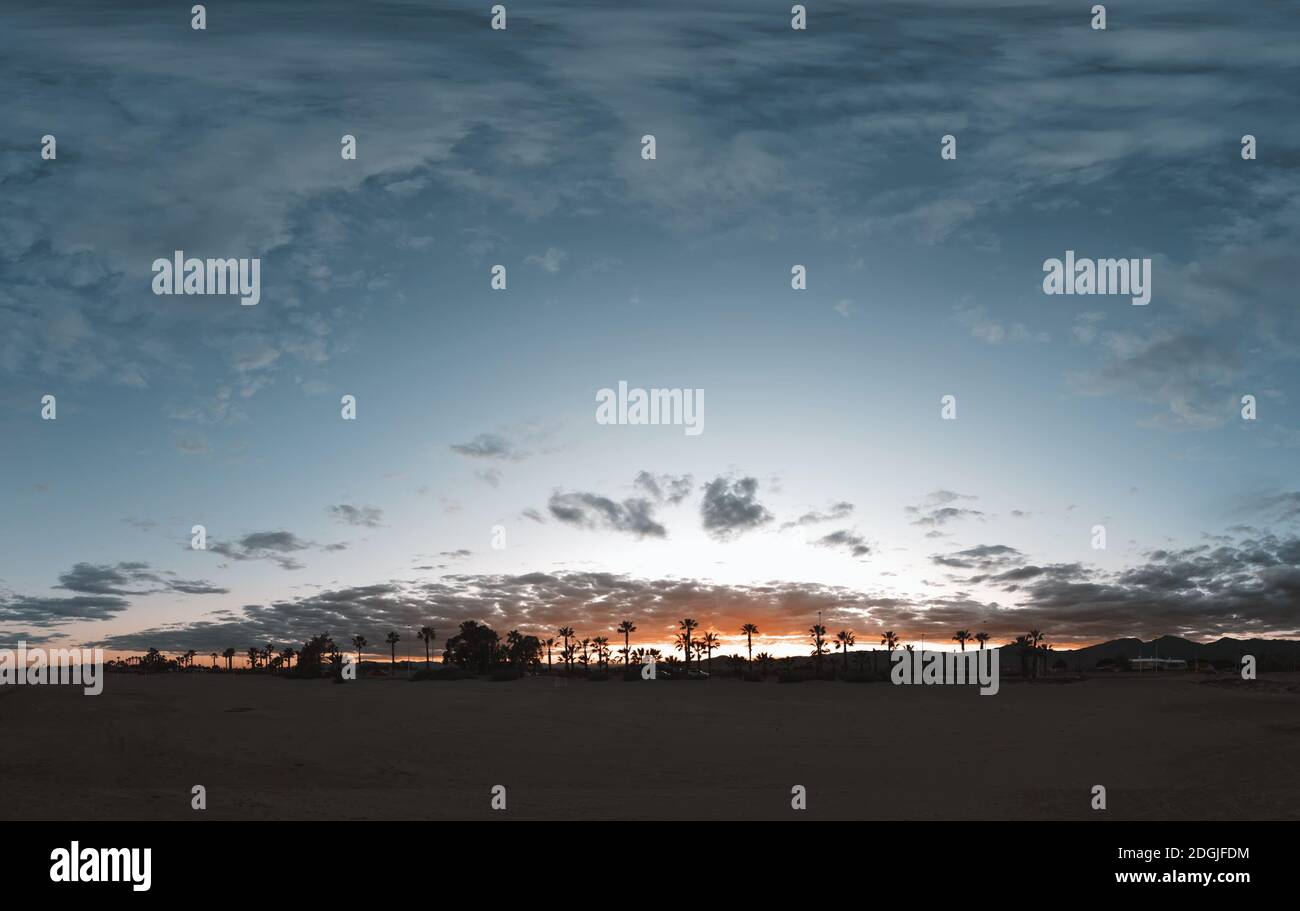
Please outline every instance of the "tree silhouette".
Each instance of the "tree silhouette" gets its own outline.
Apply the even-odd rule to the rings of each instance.
[[[595,638],[591,641],[595,649],[598,667],[606,666],[611,653],[608,647],[608,637],[600,636]]]
[[[233,647],[227,647],[222,653],[222,657],[226,658],[227,670],[229,671],[233,671],[232,664],[233,659],[237,652]]]
[[[624,620],[618,625],[617,632],[625,636],[625,644],[623,652],[625,667],[628,665],[630,657],[630,634],[636,631],[637,627],[630,620]]]
[[[963,629],[956,632],[952,638],[954,641],[958,641],[962,652],[964,652],[965,643],[972,640],[974,638],[969,631]]]
[[[850,630],[841,630],[836,635],[836,647],[842,649],[844,658],[844,669],[846,676],[848,672],[848,655],[850,647],[854,645],[856,641],[854,633]]]
[[[391,676],[395,676],[395,649],[396,645],[400,640],[400,635],[395,631],[390,631],[385,640],[386,644],[390,644],[390,656]]]
[[[548,673],[550,672],[552,664],[551,657],[552,659],[552,650],[556,640],[553,638],[549,638],[544,641],[544,643],[546,650]]]
[[[987,632],[982,631],[975,634],[974,639],[978,641],[980,650],[984,649],[985,645],[991,637]]]
[[[212,666],[215,670],[217,667],[218,652],[213,651],[210,656],[212,660]]]
[[[362,651],[368,643],[366,639],[363,635],[355,635],[352,639],[352,643],[357,652],[357,669],[359,673],[360,668]]]
[[[721,643],[720,637],[714,632],[709,631],[705,633],[701,641],[702,648],[706,652],[709,672],[712,672],[711,661],[711,655],[714,648],[720,647]]]
[[[825,645],[826,628],[819,623],[813,625],[808,631],[813,641],[814,647],[812,654],[817,662],[817,671],[819,678],[822,673],[822,657],[829,652]]]
[[[752,636],[760,634],[759,628],[754,623],[745,623],[741,629],[742,634],[746,635],[747,641],[747,650],[749,663],[752,665],[753,660],[752,645]]]
[[[291,669],[293,659],[297,652],[291,647],[286,647],[281,653],[281,658],[284,662],[287,669]]]
[[[563,646],[562,655],[568,656],[565,659],[566,673],[569,671],[574,653],[569,648],[569,638],[575,635],[573,628],[569,627],[562,627],[556,632],[563,640]]]
[[[887,665],[892,662],[892,652],[899,646],[899,639],[893,631],[886,631],[883,634],[880,644],[886,646],[887,652]]]
[[[679,628],[681,632],[678,637],[676,647],[683,651],[685,656],[685,666],[684,670],[689,674],[690,662],[690,653],[693,643],[693,639],[692,635],[698,624],[694,619],[686,618],[679,621]]]
[[[247,655],[249,661],[250,667],[255,670],[258,665],[258,660],[260,657],[260,652],[258,648],[254,646],[249,648]]]
[[[424,642],[426,650],[426,670],[428,670],[430,665],[430,644],[436,637],[436,631],[432,628],[428,626],[422,626],[417,636]]]
[[[774,659],[772,655],[766,652],[762,652],[757,657],[759,664],[761,674],[765,679],[769,671],[769,668]]]

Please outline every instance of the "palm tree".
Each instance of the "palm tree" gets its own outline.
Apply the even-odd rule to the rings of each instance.
[[[436,631],[432,628],[428,626],[422,626],[417,637],[424,641],[426,652],[426,671],[429,667],[430,663],[430,644],[436,637]]]
[[[747,649],[749,662],[752,666],[753,659],[752,646],[752,636],[760,634],[759,628],[754,623],[747,623],[742,626],[741,631],[747,638]]]
[[[569,627],[562,627],[556,632],[563,640],[564,646],[562,654],[570,656],[565,660],[567,672],[571,663],[573,653],[569,649],[569,638],[575,635],[573,628]]]
[[[962,652],[964,652],[965,643],[972,640],[973,638],[972,634],[967,630],[958,630],[952,638],[954,641],[958,641]]]
[[[684,671],[689,675],[690,652],[692,645],[692,635],[698,624],[694,619],[686,618],[679,621],[679,628],[681,632],[678,638],[677,647],[685,652],[685,666]]]
[[[598,667],[607,666],[610,651],[608,647],[608,638],[603,636],[598,636],[592,640],[598,663]]]
[[[547,638],[544,642],[547,652],[547,657],[548,673],[550,672],[552,665],[552,650],[556,640],[553,638]]]
[[[396,645],[400,640],[399,634],[395,631],[391,631],[387,634],[385,642],[390,645],[390,659],[392,672],[392,676],[395,676],[395,649]]]
[[[625,667],[629,664],[630,654],[630,632],[636,632],[637,628],[630,620],[624,620],[618,625],[617,632],[624,635],[625,641],[625,647],[623,651]]]
[[[184,662],[187,667],[192,667],[193,659],[197,654],[196,650],[190,649],[184,654]]]
[[[986,632],[981,631],[975,634],[974,639],[978,641],[980,650],[983,650],[987,641],[992,637]]]
[[[822,658],[828,651],[825,645],[825,636],[827,631],[825,627],[819,623],[812,626],[809,630],[810,637],[813,639],[814,647],[813,655],[817,663],[818,672],[818,676],[821,677],[821,670]]]
[[[1036,650],[1041,647],[1041,643],[1045,640],[1045,636],[1037,629],[1031,629],[1027,637],[1031,646]],[[1034,676],[1038,676],[1038,654],[1035,652],[1034,672]]]
[[[880,644],[886,646],[887,652],[887,661],[892,664],[892,651],[898,647],[899,643],[899,639],[893,631],[886,631],[883,635]]]
[[[711,672],[711,653],[714,648],[720,647],[721,643],[720,637],[714,632],[709,632],[705,633],[701,641],[702,646],[706,653],[709,671]]]
[[[842,649],[844,658],[844,667],[846,676],[848,672],[848,654],[850,647],[856,643],[855,634],[850,630],[841,630],[836,635],[836,647]]]
[[[774,659],[768,652],[762,652],[756,657],[759,663],[760,671],[763,677],[766,678],[770,665]]]
[[[222,653],[222,657],[226,658],[227,668],[228,671],[232,671],[232,662],[233,658],[237,653],[233,647],[227,647]]]
[[[297,653],[292,647],[286,647],[281,653],[281,658],[285,661],[286,667],[291,669],[293,659]]]
[[[260,652],[258,648],[254,646],[249,648],[247,655],[249,660],[250,667],[253,669],[257,669],[257,663],[260,656]]]
[[[352,643],[357,651],[357,669],[359,672],[361,661],[361,657],[362,651],[368,643],[366,639],[363,635],[355,635],[352,639]]]
[[[217,653],[213,651],[212,656],[212,669],[216,671],[217,665]]]

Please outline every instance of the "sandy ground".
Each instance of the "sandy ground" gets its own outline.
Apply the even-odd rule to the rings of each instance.
[[[370,818],[727,819],[743,818],[958,819],[1300,819],[1300,676],[1274,675],[1257,685],[1203,685],[1184,675],[1098,676],[1072,684],[1005,684],[997,696],[981,697],[971,688],[832,683],[744,683],[735,680],[559,682],[546,676],[511,682],[367,680],[345,685],[244,676],[194,675],[110,675],[102,696],[88,697],[71,687],[7,687],[0,699],[0,819]],[[1090,789],[1099,783],[1109,790],[1105,814],[1089,809]],[[798,814],[789,808],[792,784],[808,788],[808,809]],[[207,812],[190,810],[190,790],[197,783],[207,788]],[[490,810],[490,788],[507,786],[506,813]]]

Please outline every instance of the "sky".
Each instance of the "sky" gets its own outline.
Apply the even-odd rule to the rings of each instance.
[[[1090,4],[964,0],[810,4],[806,30],[791,29],[789,3],[508,4],[507,28],[492,30],[488,3],[209,2],[205,30],[193,30],[187,3],[2,5],[0,193],[0,641],[99,646],[114,654],[296,644],[321,631],[373,642],[431,624],[442,641],[466,618],[548,637],[561,625],[608,637],[623,618],[637,623],[636,644],[666,644],[682,616],[722,634],[726,654],[743,652],[742,622],[760,626],[756,650],[805,654],[812,623],[854,630],[862,647],[892,629],[906,641],[948,642],[955,629],[987,630],[997,642],[1036,626],[1060,649],[1122,636],[1300,636],[1300,311],[1295,304],[1300,226],[1299,20],[1285,4],[1107,3],[1107,29],[1092,29]],[[1150,259],[1151,300],[1043,293],[1044,263],[1070,250],[1080,257]],[[152,263],[179,250],[197,258],[259,258],[262,298],[152,293]],[[597,393],[622,381],[635,388],[703,390],[702,430],[598,423]],[[506,290],[491,287],[494,265],[506,267]]]

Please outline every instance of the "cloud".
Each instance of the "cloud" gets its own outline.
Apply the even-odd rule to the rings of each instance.
[[[527,456],[518,450],[511,441],[498,434],[484,433],[477,436],[469,442],[450,445],[451,451],[466,457],[478,459],[495,459],[513,461],[519,461]]]
[[[956,320],[971,332],[972,336],[989,344],[996,345],[1003,342],[1022,343],[1029,342],[1046,343],[1051,341],[1049,333],[1038,331],[1032,331],[1020,322],[1004,323],[990,318],[985,307],[981,306],[955,307]]]
[[[1024,555],[1016,549],[1006,545],[981,545],[946,555],[932,555],[931,560],[938,565],[957,568],[974,568],[989,570],[1015,564],[1024,561]]]
[[[372,528],[380,527],[382,523],[383,512],[380,508],[369,506],[357,506],[345,504],[327,506],[327,511],[336,522],[347,525]]]
[[[0,623],[22,623],[44,628],[76,621],[94,621],[111,619],[128,608],[129,604],[124,598],[113,596],[78,596],[63,598],[15,596],[0,599]]]
[[[293,533],[282,530],[250,533],[232,542],[218,541],[208,543],[208,550],[237,561],[262,560],[273,562],[287,570],[301,569],[305,565],[290,554],[317,547],[314,543],[300,538]],[[346,545],[325,545],[322,550],[342,550]]]
[[[538,266],[545,271],[551,273],[558,273],[567,254],[558,248],[549,247],[544,254],[529,255],[525,261],[529,264]]]
[[[794,520],[786,522],[781,525],[782,530],[826,522],[837,521],[849,517],[855,509],[854,504],[846,501],[840,501],[830,505],[826,512],[821,512],[814,510],[810,510]]]
[[[719,540],[726,540],[770,522],[773,516],[757,499],[758,482],[753,476],[730,480],[719,476],[705,487],[701,510],[704,530]]]
[[[562,493],[558,491],[551,496],[548,505],[551,515],[561,522],[577,527],[592,529],[602,528],[634,534],[638,537],[667,537],[666,528],[654,520],[655,505],[646,498],[631,498],[618,502],[597,494],[580,492]]]
[[[643,470],[635,478],[634,485],[652,498],[655,502],[676,505],[688,497],[693,491],[693,477],[689,474],[678,476],[663,474],[657,476]]]
[[[985,514],[978,510],[948,505],[957,501],[978,499],[972,495],[964,495],[945,489],[940,489],[927,494],[919,505],[903,507],[905,512],[916,517],[911,524],[926,527],[944,526],[950,522],[968,518],[982,518]]]
[[[826,535],[814,542],[815,546],[830,548],[842,547],[848,549],[853,557],[862,557],[871,553],[871,548],[860,534],[846,530],[839,530]]]
[[[149,564],[141,562],[120,562],[116,564],[100,565],[81,562],[59,576],[59,584],[53,587],[85,594],[100,595],[145,595],[163,592],[177,592],[189,594],[228,594],[228,589],[217,587],[206,582],[175,579],[172,572],[151,572]]]

